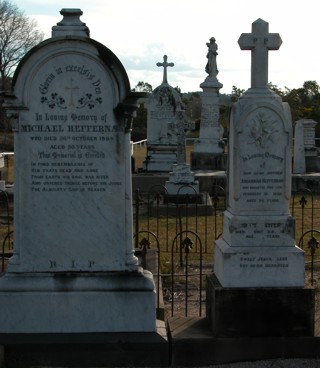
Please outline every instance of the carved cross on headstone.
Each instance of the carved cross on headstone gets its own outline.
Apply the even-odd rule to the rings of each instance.
[[[268,84],[268,50],[278,50],[282,43],[279,33],[269,33],[269,24],[261,19],[259,19],[252,23],[252,33],[243,33],[238,40],[239,45],[242,50],[251,50],[251,88],[267,88]]]
[[[65,87],[65,91],[66,90],[70,91],[70,101],[69,106],[74,106],[74,96],[73,92],[79,89],[77,86],[75,88],[73,85],[74,80],[72,78],[68,81],[70,82],[70,87]]]
[[[162,63],[158,62],[156,65],[159,67],[163,66],[164,69],[163,74],[163,82],[161,83],[168,83],[167,78],[167,67],[173,67],[174,65],[174,63],[168,63],[167,60],[168,59],[167,55],[164,55],[163,58],[164,62]]]

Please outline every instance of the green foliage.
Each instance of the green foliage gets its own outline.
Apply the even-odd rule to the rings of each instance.
[[[245,91],[244,89],[237,88],[234,84],[232,87],[232,91],[230,96],[231,98],[231,102],[236,102],[241,96]]]
[[[151,93],[153,89],[152,90],[152,85],[149,84],[149,83],[141,81],[139,81],[137,85],[131,90],[134,92],[146,92]]]

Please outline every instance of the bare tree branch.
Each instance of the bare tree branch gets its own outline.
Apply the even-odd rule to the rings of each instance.
[[[8,89],[8,83],[12,76],[15,69],[22,58],[29,50],[43,40],[43,32],[37,29],[37,24],[34,20],[27,17],[24,12],[17,7],[11,0],[0,0],[0,90]]]

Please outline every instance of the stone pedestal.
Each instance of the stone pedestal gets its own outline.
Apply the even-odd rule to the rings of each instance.
[[[203,90],[201,118],[199,138],[195,140],[193,152],[191,152],[191,166],[192,170],[226,170],[226,162],[224,158],[223,128],[219,123],[219,90],[223,85],[218,81],[216,77],[212,77],[208,76],[200,86]]]
[[[0,333],[0,344],[4,342],[6,345],[2,352],[0,347],[0,364],[1,362],[1,352],[6,362],[6,366],[15,367],[21,366],[26,367],[89,367],[113,367],[117,366],[126,367],[168,367],[170,358],[169,351],[169,346],[166,334],[166,328],[163,321],[157,320],[157,332],[125,332],[103,333],[65,333],[13,334],[6,336]]]
[[[241,247],[231,247],[222,239],[215,241],[215,265],[214,269],[216,275],[225,287],[280,287],[285,284],[288,287],[303,287],[304,283],[304,253],[299,247],[273,247],[267,248],[245,246]]]
[[[172,170],[169,174],[169,179],[165,184],[167,191],[167,195],[187,195],[185,194],[194,195],[199,195],[199,182],[195,178],[194,172],[190,171],[190,166],[186,164],[176,164],[178,165],[173,165]]]
[[[173,145],[148,145],[147,148],[148,151],[147,156],[143,164],[143,170],[149,172],[169,172],[172,168],[173,165],[177,163],[177,149],[176,145],[172,146]]]
[[[43,274],[7,274],[0,279],[0,302],[2,309],[0,334],[51,333],[75,333],[130,332],[156,332],[156,298],[153,278],[150,272],[146,271],[142,272],[81,274],[77,273]]]
[[[314,320],[315,304],[314,299],[315,291],[311,288],[232,288],[222,287],[214,274],[207,278],[207,318],[209,322],[213,333],[215,337],[227,338],[248,337],[261,337],[265,338],[274,337],[310,337],[314,336]]]

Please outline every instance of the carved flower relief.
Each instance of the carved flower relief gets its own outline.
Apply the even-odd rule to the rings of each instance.
[[[41,97],[41,102],[42,104],[45,103],[52,109],[57,106],[58,107],[62,109],[66,109],[67,108],[65,105],[65,99],[57,94],[58,93],[52,93],[49,99],[46,97]]]
[[[50,97],[50,98],[45,97],[41,97],[41,102],[42,104],[46,103],[49,107],[49,108],[53,109],[57,107],[61,109],[65,109],[67,108],[65,99],[57,94],[58,93],[52,93]],[[75,106],[78,110],[85,107],[89,107],[87,108],[92,109],[98,104],[102,104],[102,98],[100,97],[94,99],[92,98],[92,94],[88,93],[87,93],[77,101],[77,105]],[[73,104],[72,100],[69,104],[71,107]]]
[[[249,137],[248,144],[254,144],[259,147],[264,148],[269,142],[274,143],[276,134],[278,131],[276,128],[277,121],[272,119],[272,118],[263,112],[259,112],[255,117],[253,117],[252,121],[249,127]]]

